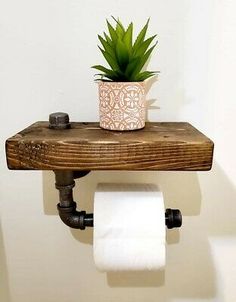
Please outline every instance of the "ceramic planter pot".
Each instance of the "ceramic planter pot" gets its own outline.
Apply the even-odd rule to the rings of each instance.
[[[102,81],[98,83],[99,87],[99,103],[100,123],[100,127],[105,129],[122,131],[129,130],[135,130],[143,128],[145,125],[146,112],[145,91],[145,86],[144,82],[108,82]]]

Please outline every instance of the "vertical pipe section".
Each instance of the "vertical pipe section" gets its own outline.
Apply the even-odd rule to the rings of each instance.
[[[58,203],[57,207],[61,220],[68,226],[72,228],[81,229],[83,230],[87,226],[93,227],[93,214],[88,214],[84,211],[76,211],[77,204],[73,201],[73,189],[75,185],[74,178],[74,171],[54,171],[56,181],[55,185],[59,192],[59,198],[60,202]]]
[[[60,206],[63,207],[68,207],[72,206],[73,202],[73,189],[75,185],[74,177],[73,175],[73,171],[54,171],[55,175],[55,181],[56,179],[55,188],[59,190],[59,194]]]

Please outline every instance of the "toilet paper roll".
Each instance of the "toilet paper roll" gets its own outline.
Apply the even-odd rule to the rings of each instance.
[[[162,193],[158,189],[157,185],[147,184],[98,184],[94,198],[94,259],[96,267],[101,271],[125,271],[148,270],[158,270],[163,268],[165,264],[165,237],[166,233],[165,224],[165,211]]]

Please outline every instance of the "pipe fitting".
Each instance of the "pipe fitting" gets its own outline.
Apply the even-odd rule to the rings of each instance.
[[[168,229],[177,228],[181,227],[182,225],[182,215],[179,209],[173,209],[167,208],[165,212],[165,223]]]
[[[59,191],[59,197],[60,203],[58,203],[57,207],[61,220],[68,226],[72,228],[84,230],[86,226],[93,227],[93,214],[88,214],[84,211],[76,211],[77,204],[73,199],[73,189],[75,185],[74,178],[80,177],[78,173],[76,174],[72,171],[55,171],[56,182],[55,186]],[[81,177],[86,175],[88,172],[83,174],[82,172]]]
[[[61,112],[56,112],[49,115],[49,128],[54,130],[58,130],[69,129],[71,126],[69,120],[69,115],[67,113]]]
[[[62,207],[59,203],[57,206],[58,211],[61,219],[66,225],[72,228],[84,230],[86,226],[93,226],[87,223],[86,215],[87,215],[85,211],[76,211],[76,206],[77,206],[75,202],[73,202],[73,204],[69,207]]]

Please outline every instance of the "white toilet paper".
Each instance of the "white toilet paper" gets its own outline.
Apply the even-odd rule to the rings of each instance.
[[[94,198],[94,259],[96,267],[101,271],[158,270],[164,267],[165,263],[165,213],[163,197],[157,186],[150,184],[98,184]]]

